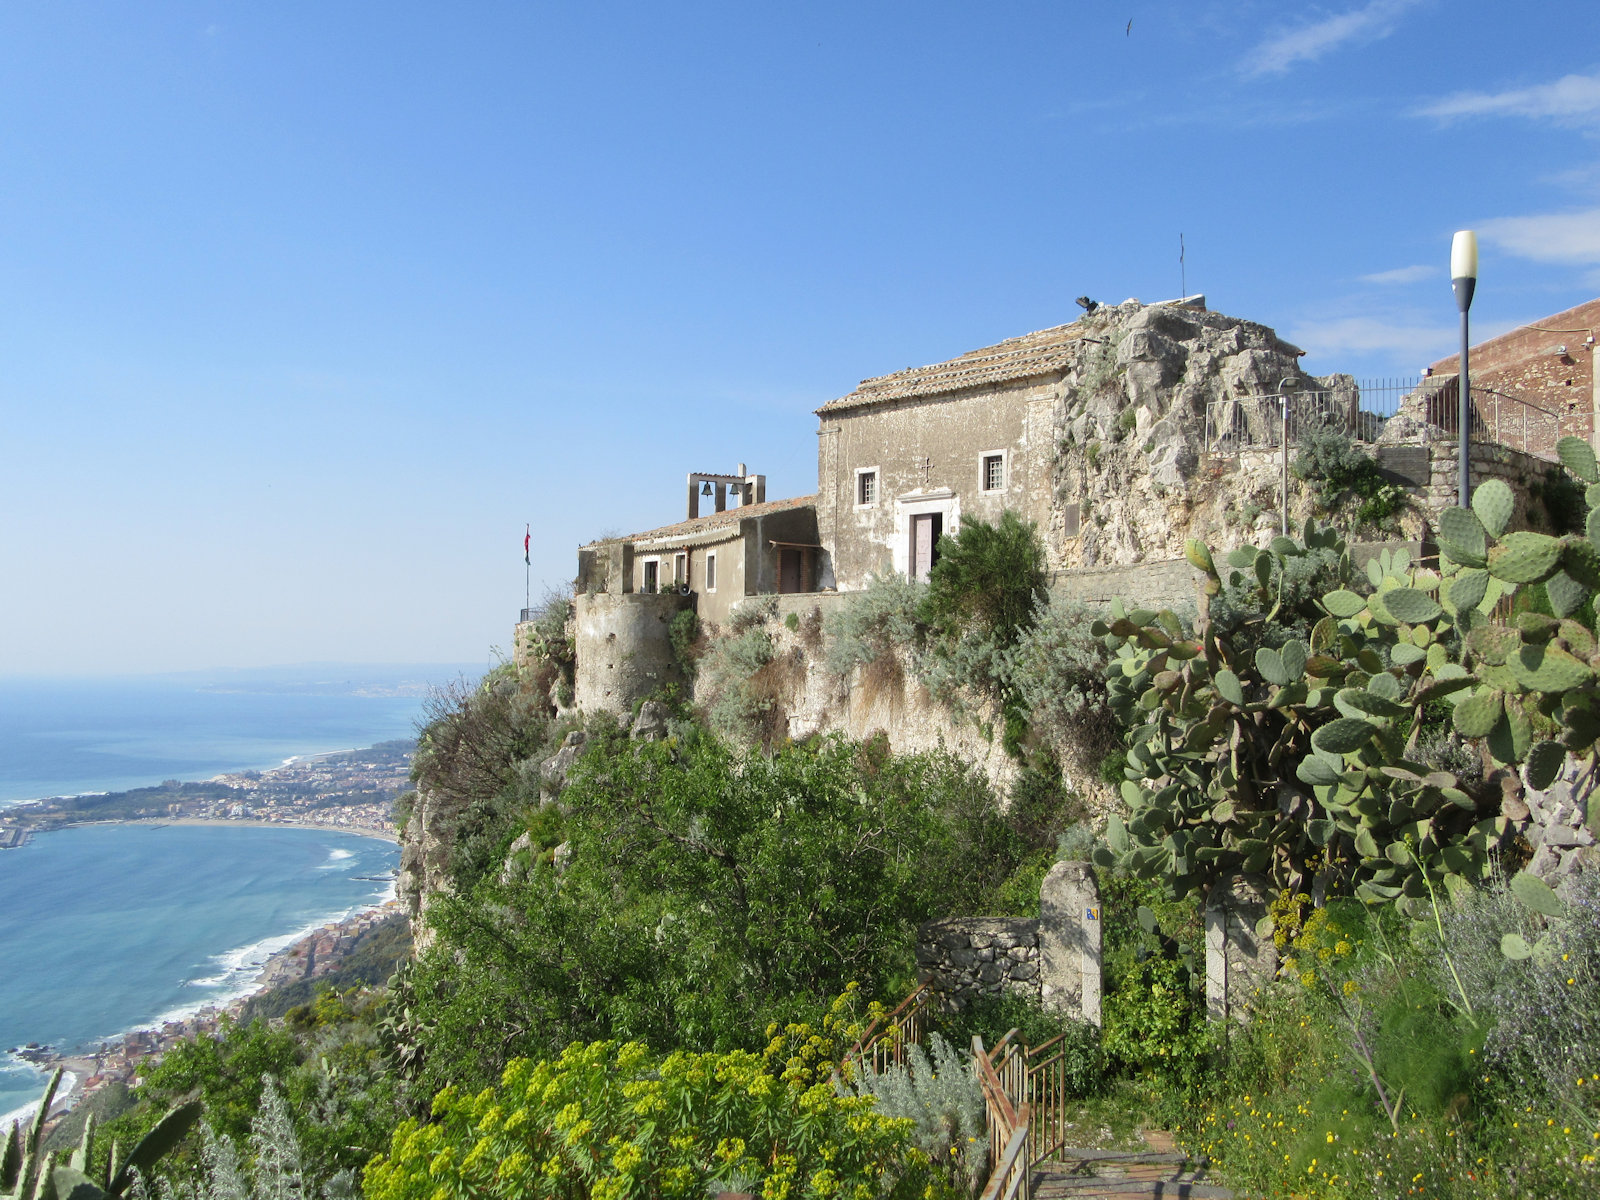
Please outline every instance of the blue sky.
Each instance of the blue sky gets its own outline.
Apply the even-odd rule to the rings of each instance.
[[[1474,328],[1488,334],[1600,294],[1600,55],[1581,6],[1397,0],[1298,6],[1249,0],[990,4],[10,4],[0,16],[0,674],[173,670],[318,661],[480,661],[509,635],[523,598],[522,525],[534,524],[533,591],[571,576],[578,543],[679,518],[685,470],[763,470],[773,497],[815,488],[815,408],[865,378],[1076,318],[1073,297],[1166,299],[1180,292],[1179,233],[1189,286],[1225,312],[1266,322],[1307,350],[1309,370],[1404,374],[1452,351],[1456,318],[1445,269],[1452,230],[1475,226],[1484,240]]]

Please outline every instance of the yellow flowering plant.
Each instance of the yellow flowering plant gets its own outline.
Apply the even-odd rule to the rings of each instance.
[[[366,1200],[531,1200],[541,1198],[703,1197],[718,1190],[758,1191],[767,1200],[812,1200],[955,1196],[945,1178],[911,1141],[912,1121],[879,1116],[870,1099],[839,1095],[832,1084],[832,1034],[847,1032],[833,1012],[834,1023],[822,1034],[796,1024],[777,1031],[763,1054],[675,1052],[659,1058],[637,1042],[574,1043],[553,1061],[514,1060],[497,1086],[472,1095],[447,1087],[435,1097],[431,1122],[408,1121],[395,1130],[389,1152],[374,1159],[363,1176]]]

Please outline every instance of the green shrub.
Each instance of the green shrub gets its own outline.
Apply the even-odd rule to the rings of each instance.
[[[1044,554],[1034,523],[1025,521],[1008,508],[995,525],[964,516],[958,534],[941,538],[938,557],[930,572],[923,617],[935,634],[947,637],[971,630],[981,630],[1009,648],[1033,622],[1034,609],[1045,587]]]
[[[1060,1039],[1058,1047],[1063,1056],[1065,1080],[1068,1095],[1081,1098],[1099,1094],[1107,1082],[1107,1061],[1101,1045],[1101,1031],[1089,1022],[1044,1008],[1036,998],[1011,992],[973,998],[961,1012],[942,1016],[937,1020],[945,1035],[964,1047],[969,1045],[974,1034],[981,1037],[986,1047],[993,1048],[1010,1030],[1017,1029],[1015,1040],[1025,1047],[1037,1048]]]
[[[694,609],[685,609],[676,613],[669,624],[669,639],[675,659],[686,679],[693,680],[696,672],[700,653],[700,621]]]
[[[851,594],[846,603],[827,615],[823,629],[830,639],[825,660],[828,668],[836,676],[846,677],[859,667],[867,667],[893,657],[899,649],[915,654],[925,633],[918,617],[926,592],[926,586],[895,573],[873,576],[864,590]]]
[[[631,743],[619,732],[601,736],[573,773],[562,799],[569,856],[560,876],[541,862],[524,876],[484,878],[472,894],[438,897],[428,912],[435,943],[417,962],[412,986],[427,1087],[486,1085],[512,1057],[552,1055],[568,1042],[603,1037],[637,1038],[658,1046],[753,1047],[751,1039],[777,1014],[804,1013],[858,980],[874,995],[901,992],[914,967],[911,950],[915,925],[935,917],[983,912],[1019,860],[1019,848],[983,776],[946,755],[892,757],[837,738],[778,748],[770,757],[740,751],[705,733],[649,744]]]
[[[1344,431],[1334,426],[1307,429],[1302,435],[1292,469],[1299,478],[1318,485],[1318,501],[1324,512],[1333,512],[1347,492],[1359,501],[1353,518],[1357,526],[1385,526],[1410,503],[1404,490],[1383,478],[1376,460],[1368,454]]]

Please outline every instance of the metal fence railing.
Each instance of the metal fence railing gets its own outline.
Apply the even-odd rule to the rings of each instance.
[[[1210,402],[1206,409],[1205,452],[1221,457],[1231,457],[1243,450],[1268,450],[1282,446],[1286,434],[1291,446],[1312,429],[1336,428],[1362,440],[1375,440],[1387,420],[1405,415],[1419,422],[1423,443],[1455,438],[1459,427],[1459,395],[1456,375],[1361,381],[1352,388],[1307,392],[1234,397]],[[1562,415],[1498,388],[1476,386],[1472,388],[1468,431],[1470,440],[1498,443],[1534,457],[1557,462],[1556,445],[1564,431]]]

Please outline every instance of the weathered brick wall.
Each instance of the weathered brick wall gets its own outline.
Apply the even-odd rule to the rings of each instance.
[[[1524,326],[1474,347],[1469,362],[1475,394],[1478,388],[1501,390],[1561,415],[1561,433],[1588,438],[1594,433],[1594,415],[1600,396],[1596,389],[1594,345],[1586,341],[1600,326],[1600,298],[1538,321],[1537,326]],[[1459,368],[1458,356],[1451,356],[1433,364],[1434,374],[1456,374]],[[1567,349],[1564,354],[1555,353],[1562,345]]]
[[[918,980],[931,981],[943,1004],[958,1011],[975,998],[1011,991],[1035,1000],[1039,999],[1039,920],[1023,918],[957,918],[930,921],[919,927],[917,952]]]

